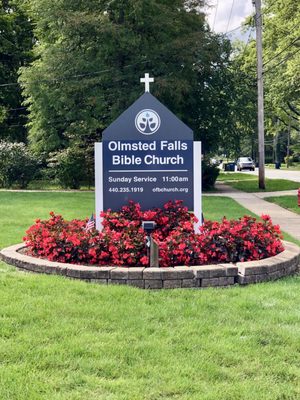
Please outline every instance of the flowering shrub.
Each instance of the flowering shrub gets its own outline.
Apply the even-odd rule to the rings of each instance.
[[[95,228],[87,232],[85,228],[87,220],[78,220],[66,221],[60,216],[50,212],[50,219],[45,221],[37,220],[35,224],[28,229],[24,238],[27,245],[29,254],[53,261],[66,262],[80,264],[128,266],[148,265],[147,249],[145,245],[146,235],[142,227],[142,220],[153,220],[158,224],[152,235],[160,250],[160,266],[164,267],[179,265],[198,265],[210,263],[256,260],[276,255],[283,250],[279,226],[274,226],[269,216],[262,216],[262,221],[257,221],[254,217],[245,216],[237,220],[228,220],[224,218],[221,222],[207,221],[201,226],[199,233],[194,233],[193,223],[197,220],[180,201],[166,203],[162,209],[157,209],[142,211],[139,204],[131,202],[119,212],[106,211],[101,214],[103,221],[103,230],[99,233]]]
[[[210,221],[206,221],[200,228],[200,233],[196,234],[189,232],[183,232],[180,227],[176,229],[167,237],[165,241],[160,243],[161,266],[178,265],[195,265],[232,262],[257,260],[273,256],[284,250],[281,241],[282,236],[279,227],[273,224],[269,216],[263,215],[261,221],[256,221],[255,217],[245,216],[237,220],[228,220],[224,217],[222,222]]]

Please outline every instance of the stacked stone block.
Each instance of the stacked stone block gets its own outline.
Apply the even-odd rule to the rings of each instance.
[[[279,278],[297,273],[299,271],[300,253],[299,247],[289,242],[284,242],[285,250],[276,256],[257,261],[244,262],[240,262],[236,264],[225,264],[194,266],[190,267],[183,266],[179,266],[172,268],[154,268],[136,267],[132,268],[108,266],[95,267],[91,266],[83,266],[53,262],[28,256],[21,251],[24,249],[24,244],[12,246],[1,251],[0,258],[7,263],[31,272],[61,275],[73,279],[80,279],[89,282],[103,284],[124,284],[144,289],[164,289],[187,288],[226,287],[236,284],[242,285],[274,280]]]

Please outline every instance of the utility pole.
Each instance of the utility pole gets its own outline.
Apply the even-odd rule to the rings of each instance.
[[[287,147],[286,160],[286,164],[287,168],[289,168],[290,160],[289,161],[290,155],[290,144],[291,128],[291,115],[289,115],[289,122],[287,136]]]
[[[255,6],[256,12],[255,18],[256,32],[256,41],[257,63],[257,76],[258,98],[258,137],[259,169],[259,189],[265,189],[265,156],[264,133],[264,114],[263,73],[262,41],[262,23],[261,4],[261,0],[252,0],[253,5]]]

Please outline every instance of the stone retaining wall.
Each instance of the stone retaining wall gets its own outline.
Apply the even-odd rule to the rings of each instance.
[[[225,287],[236,284],[244,285],[247,284],[273,280],[286,276],[294,274],[299,271],[300,256],[300,248],[294,244],[284,241],[285,251],[276,256],[257,261],[244,262],[240,262],[236,264],[225,264],[194,266],[192,267],[180,266],[172,268],[146,268],[142,267],[128,268],[108,266],[97,267],[87,266],[81,266],[63,263],[53,262],[28,256],[19,252],[24,248],[24,244],[20,244],[9,247],[0,251],[0,259],[7,263],[24,270],[38,273],[55,274],[75,279],[79,279],[95,283],[104,284],[125,284],[145,289],[154,289],[193,288],[216,287]]]

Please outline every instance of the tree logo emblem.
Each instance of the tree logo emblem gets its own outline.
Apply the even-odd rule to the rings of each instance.
[[[161,122],[160,115],[159,117],[158,113],[151,109],[144,109],[137,114],[135,120],[135,125],[137,130],[141,133],[145,135],[151,135],[155,133],[160,128]]]

